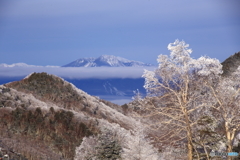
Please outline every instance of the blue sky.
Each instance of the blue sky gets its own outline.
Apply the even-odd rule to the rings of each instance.
[[[114,55],[126,58],[132,60],[136,60],[148,63],[156,63],[156,59],[159,54],[168,54],[167,45],[177,39],[183,40],[190,45],[193,50],[192,57],[199,58],[202,54],[222,61],[236,52],[240,51],[240,12],[239,8],[240,4],[240,0],[198,0],[200,1],[187,0],[83,0],[0,0],[0,63],[5,63],[9,64],[22,62],[33,65],[64,65],[79,58],[86,57],[97,57],[104,54]]]

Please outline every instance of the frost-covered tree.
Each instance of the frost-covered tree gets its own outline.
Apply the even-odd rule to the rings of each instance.
[[[218,84],[214,87],[206,81],[205,83],[211,88],[211,93],[214,99],[213,104],[211,107],[213,108],[213,116],[217,119],[222,122],[226,140],[226,151],[228,152],[232,152],[235,137],[240,133],[240,67],[238,67],[238,68],[233,74],[228,77],[225,77],[220,80]]]
[[[98,143],[97,142],[97,137],[93,136],[89,136],[91,137],[84,137],[80,146],[76,148],[74,160],[83,160],[83,159],[87,160],[91,159],[94,160],[95,158],[96,153],[97,155],[97,149],[96,151],[95,147]]]
[[[103,159],[105,160],[109,159],[114,160],[114,159],[119,160],[160,160],[160,156],[157,150],[154,146],[149,143],[149,139],[147,139],[145,133],[144,135],[144,130],[140,122],[137,122],[134,130],[127,130],[121,127],[118,124],[110,123],[103,124],[104,120],[99,120],[100,124],[103,128],[102,129],[101,134],[95,136],[87,137],[83,138],[83,141],[80,146],[76,148],[76,154],[74,160],[99,160]]]
[[[76,154],[75,159],[78,160],[83,160],[81,159],[88,160],[116,160],[120,158],[122,156],[120,156],[122,149],[118,140],[117,136],[114,131],[111,131],[107,129],[103,129],[101,134],[97,135],[98,136],[85,137],[80,147],[76,148]]]
[[[149,115],[158,120],[157,124],[152,125],[152,128],[161,130],[161,135],[158,139],[163,143],[171,143],[172,145],[181,144],[186,144],[188,160],[192,160],[194,156],[193,153],[196,149],[194,142],[194,135],[196,131],[197,121],[204,115],[209,113],[208,107],[211,100],[211,96],[209,96],[209,86],[205,83],[207,78],[208,84],[213,87],[216,83],[217,78],[222,72],[220,63],[217,59],[213,59],[206,57],[201,57],[198,59],[194,59],[190,57],[192,50],[188,48],[190,46],[183,41],[176,40],[175,42],[168,45],[168,50],[170,50],[170,58],[166,55],[160,55],[157,60],[159,64],[158,68],[154,71],[145,70],[143,76],[145,79],[145,84],[144,86],[149,96],[157,96],[160,102],[161,103],[153,103],[150,105],[146,105],[147,109],[150,113]]]
[[[123,149],[122,158],[128,160],[160,160],[161,158],[156,148],[154,148],[154,146],[149,143],[150,141],[147,137],[144,131],[144,127],[143,126],[139,126],[132,132],[132,136],[128,135],[128,136],[126,140],[123,144]]]
[[[200,158],[205,158],[208,160],[210,159],[209,154],[212,150],[220,152],[223,151],[222,148],[224,144],[224,141],[223,134],[218,132],[220,129],[221,131],[221,126],[220,128],[218,127],[222,124],[214,117],[209,115],[205,115],[200,118],[197,123],[198,123],[194,136],[194,145],[196,146],[197,150],[202,150],[202,152],[199,152],[197,153]]]

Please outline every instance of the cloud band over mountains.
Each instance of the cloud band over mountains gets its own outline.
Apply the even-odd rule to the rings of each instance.
[[[88,68],[84,67],[70,67],[48,66],[36,66],[24,64],[16,64],[11,65],[1,64],[0,67],[0,77],[15,77],[26,76],[34,72],[47,72],[47,73],[56,75],[62,77],[74,79],[81,79],[96,78],[100,79],[115,78],[139,78],[142,76],[144,69],[150,70],[154,70],[154,67],[92,67]]]

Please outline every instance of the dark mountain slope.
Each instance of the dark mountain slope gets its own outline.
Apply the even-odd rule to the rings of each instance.
[[[233,73],[240,65],[240,52],[237,53],[233,54],[235,55],[232,55],[224,61],[222,62],[223,68],[222,67],[223,71],[223,76],[228,76],[232,74],[230,73]]]
[[[72,112],[63,110],[55,111],[52,108],[47,112],[39,108],[32,110],[25,109],[21,107],[17,107],[15,110],[1,109],[0,116],[2,120],[0,123],[1,127],[1,141],[6,148],[11,148],[10,152],[14,152],[23,154],[26,158],[31,159],[72,159],[75,153],[75,148],[80,145],[83,137],[88,136],[93,134],[93,132],[89,130],[89,127],[75,119]]]

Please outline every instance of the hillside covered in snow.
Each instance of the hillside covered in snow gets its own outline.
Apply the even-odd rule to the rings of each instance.
[[[137,148],[146,150],[151,149],[143,156],[148,156],[150,160],[159,158],[157,151],[148,140],[144,140],[145,134],[139,130],[140,122],[130,116],[126,115],[127,108],[123,106],[119,106],[92,96],[77,88],[72,84],[56,76],[45,73],[33,73],[22,80],[0,85],[0,146],[10,157],[30,159],[49,159],[53,160],[68,159],[84,160],[88,156],[96,157],[105,156],[115,159],[122,157],[128,157]],[[139,139],[144,145],[141,147],[136,139]],[[94,146],[103,148],[97,152]],[[105,155],[107,151],[108,155]]]

